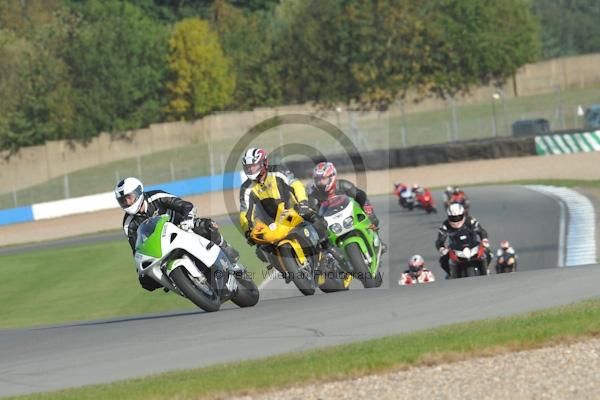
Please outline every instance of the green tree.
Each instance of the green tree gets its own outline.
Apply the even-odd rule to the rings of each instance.
[[[434,59],[431,65],[433,76],[429,90],[440,96],[451,95],[459,91],[466,92],[473,85],[486,84],[490,82],[503,83],[506,78],[513,75],[521,65],[538,60],[540,47],[539,36],[539,26],[524,0],[505,0],[501,1],[487,0],[460,1],[452,0],[440,0],[433,11],[431,20],[433,29],[430,36],[434,47]]]
[[[423,0],[334,0],[326,2],[315,0],[284,0],[276,11],[277,43],[277,59],[281,64],[285,98],[289,102],[313,100],[322,104],[342,101],[358,104],[366,108],[385,108],[396,99],[405,95],[408,89],[417,89],[421,96],[436,95],[443,97],[462,91],[468,91],[471,85],[501,82],[523,64],[536,59],[538,54],[538,27],[527,6],[522,0],[472,0],[468,1],[442,0],[434,2]]]
[[[161,110],[164,105],[164,82],[167,72],[166,60],[168,32],[167,28],[146,15],[141,9],[127,2],[116,0],[90,0],[77,7],[79,17],[71,30],[62,55],[70,69],[76,108],[76,129],[80,138],[85,139],[96,135],[102,131],[120,131],[142,127],[161,120]]]
[[[72,130],[73,108],[68,71],[65,64],[56,56],[55,40],[46,34],[51,23],[36,27],[34,31],[28,30],[29,41],[12,33],[0,30],[0,123],[0,148],[14,152],[21,147],[40,144],[48,140],[66,137]]]
[[[276,105],[281,103],[281,92],[279,83],[279,66],[273,58],[273,36],[270,29],[270,15],[263,13],[246,13],[222,0],[217,0],[213,3],[211,21],[218,34],[225,54],[231,61],[231,67],[236,77],[236,85],[234,95],[234,106],[239,108],[246,109],[258,106]]]
[[[312,0],[284,0],[275,12],[274,30],[275,40],[274,57],[281,71],[280,77],[285,103],[299,103],[310,101],[327,104],[348,99],[356,90],[350,67],[348,56],[354,45],[349,42],[350,32],[341,30],[344,8],[341,0],[324,1]]]
[[[532,11],[539,19],[541,27],[542,53],[543,58],[549,58],[581,54],[600,52],[600,42],[598,38],[600,34],[600,25],[598,21],[600,17],[600,3],[596,0],[532,0]]]
[[[235,86],[235,78],[229,67],[229,62],[223,53],[216,33],[212,31],[207,21],[197,18],[190,18],[176,24],[169,42],[170,49],[169,66],[173,74],[171,82],[167,85],[170,101],[165,111],[169,118],[174,119],[193,120],[215,110],[223,109],[232,102],[232,96]]]

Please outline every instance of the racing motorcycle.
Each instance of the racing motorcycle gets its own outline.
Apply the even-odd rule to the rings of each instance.
[[[431,271],[427,270],[422,270],[421,274],[417,275],[409,271],[406,271],[402,273],[398,283],[401,287],[402,286],[425,283],[430,283],[435,281],[435,277]]]
[[[452,194],[444,203],[445,209],[448,209],[449,205],[454,203],[458,203],[462,205],[465,210],[465,214],[468,215],[470,206],[470,202],[466,197],[466,196],[463,191],[458,194]]]
[[[429,189],[425,189],[422,191],[418,191],[415,196],[418,205],[427,212],[427,214],[433,213],[437,213],[437,210],[435,206],[435,202],[433,198]]]
[[[319,212],[325,219],[328,225],[328,235],[331,243],[342,250],[350,263],[354,277],[360,280],[365,288],[380,287],[383,281],[380,269],[381,254],[382,250],[380,240],[377,232],[370,228],[372,224],[368,216],[355,200],[345,195],[338,195],[332,197],[322,204]]]
[[[415,195],[412,190],[401,184],[402,185],[396,185],[395,188],[394,193],[398,198],[399,205],[403,208],[412,211],[415,206]]]
[[[450,277],[453,279],[457,278],[470,277],[477,275],[487,275],[488,251],[475,233],[466,230],[457,233],[457,235],[451,239],[449,246],[449,255]]]
[[[267,255],[271,263],[286,279],[286,283],[292,281],[303,295],[314,295],[317,286],[325,293],[349,289],[352,276],[344,273],[337,258],[321,248],[318,234],[314,227],[303,219],[294,209],[286,209],[283,203],[279,203],[274,223],[266,224],[267,216],[256,215],[254,225],[250,233],[250,237]]]
[[[217,245],[193,232],[181,229],[169,221],[169,215],[160,215],[148,219],[138,226],[134,258],[139,275],[147,275],[159,283],[166,289],[185,297],[202,309],[208,312],[218,311],[223,302],[230,300],[240,307],[252,307],[259,301],[259,290],[241,263],[233,265]]]
[[[496,262],[496,273],[498,274],[503,273],[516,272],[517,268],[516,255],[504,252],[501,252],[498,256]]]

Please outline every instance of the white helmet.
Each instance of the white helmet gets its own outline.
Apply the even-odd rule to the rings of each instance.
[[[455,229],[461,228],[465,221],[465,211],[463,206],[459,203],[452,203],[447,210],[448,220],[451,226]]]
[[[408,261],[408,266],[410,271],[414,273],[421,272],[424,267],[425,263],[423,257],[418,254],[414,254]]]
[[[142,181],[134,177],[128,177],[118,182],[114,190],[116,199],[123,210],[127,213],[133,215],[137,213],[140,209],[144,199],[144,193]]]
[[[267,153],[264,149],[256,148],[249,148],[244,154],[242,158],[242,164],[244,172],[249,179],[261,182],[264,182],[268,172],[268,162]]]

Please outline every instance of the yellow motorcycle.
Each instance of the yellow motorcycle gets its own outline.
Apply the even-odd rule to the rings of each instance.
[[[347,290],[352,279],[351,275],[344,273],[340,266],[340,260],[330,253],[322,250],[319,241],[319,236],[315,228],[307,222],[293,209],[286,209],[283,203],[279,203],[274,221],[268,225],[263,218],[256,217],[250,236],[268,256],[271,263],[286,279],[286,283],[293,282],[303,295],[314,295],[317,286],[324,292]]]

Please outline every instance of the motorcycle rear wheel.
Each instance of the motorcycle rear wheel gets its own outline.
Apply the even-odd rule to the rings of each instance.
[[[238,277],[236,273],[236,278],[238,286],[238,292],[231,300],[233,303],[242,308],[246,307],[250,307],[256,305],[259,300],[259,291],[254,281],[245,273],[239,273]]]

